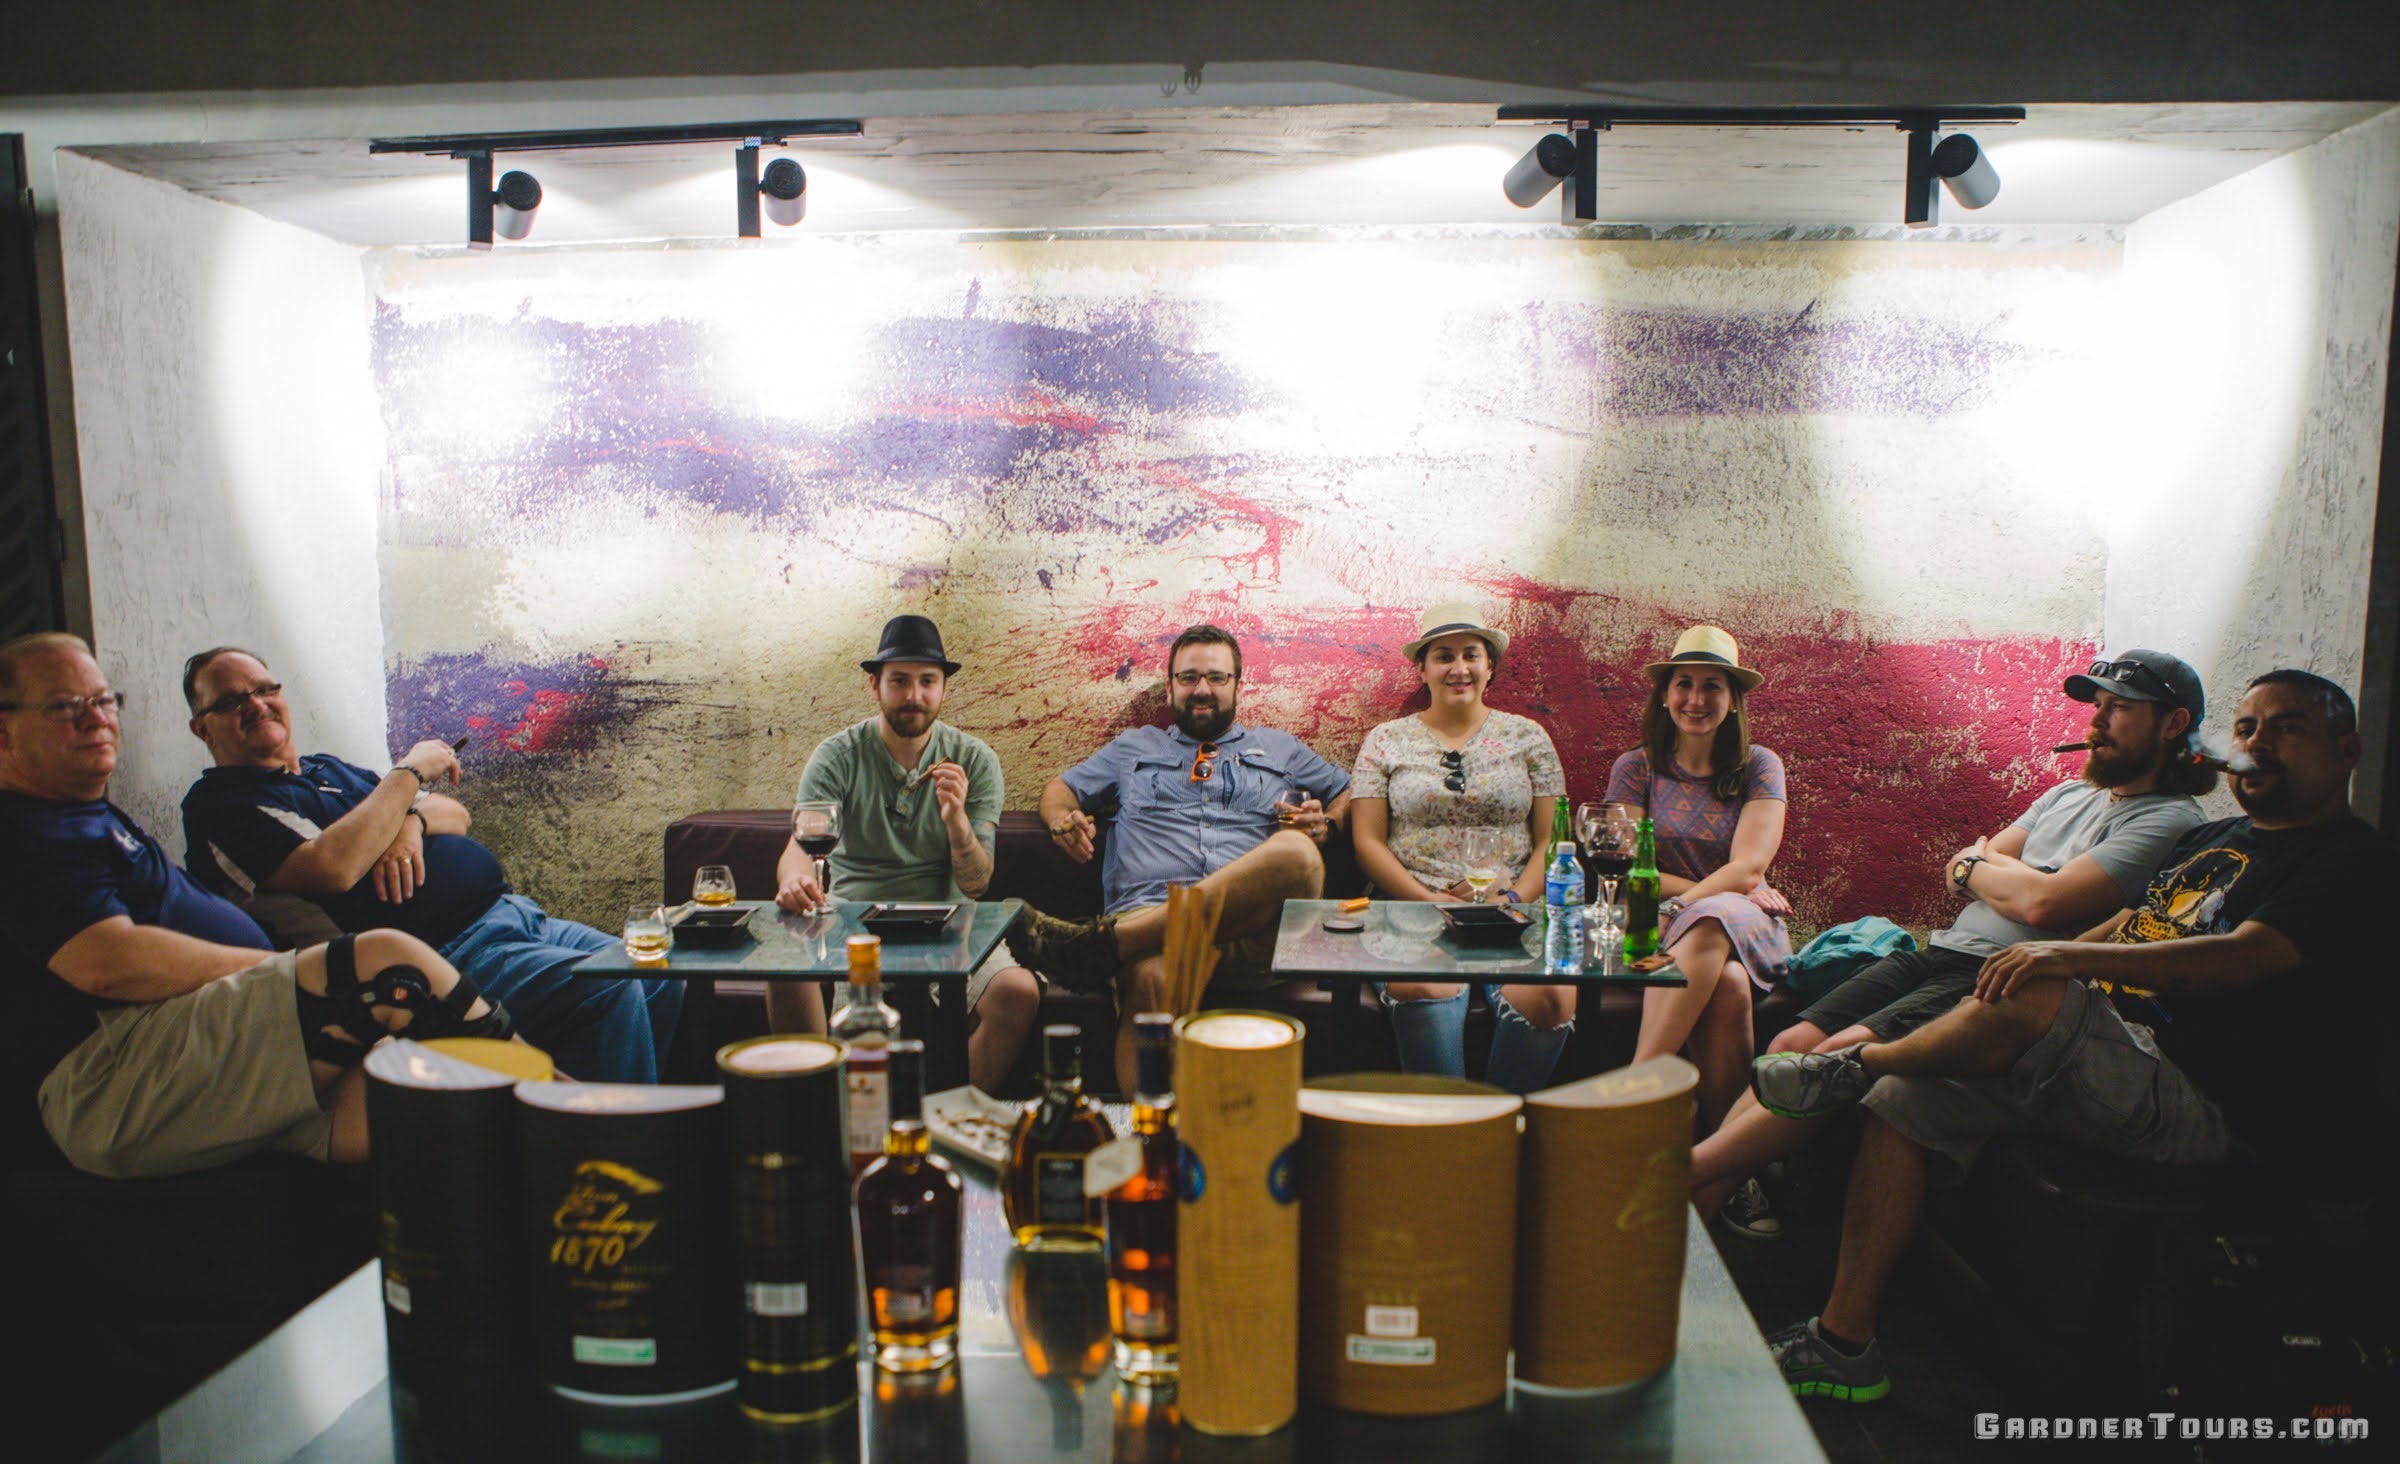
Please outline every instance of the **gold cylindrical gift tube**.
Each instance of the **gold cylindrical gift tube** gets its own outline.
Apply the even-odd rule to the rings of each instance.
[[[1302,1090],[1301,1391],[1310,1401],[1367,1413],[1424,1416],[1474,1408],[1500,1398],[1507,1389],[1521,1098],[1481,1084],[1433,1075],[1366,1073],[1323,1079]]]
[[[547,1080],[549,1059],[535,1047],[473,1039],[448,1039],[422,1044],[404,1039],[380,1046],[366,1057],[367,1098],[388,1345],[394,1356],[491,1367],[512,1364],[523,1354],[527,1275],[519,1239],[518,1160],[514,1088],[519,1079]]]
[[[1632,1384],[1662,1372],[1675,1359],[1684,1268],[1696,1068],[1678,1057],[1662,1057],[1527,1097],[1519,1199],[1514,1333],[1518,1382],[1563,1389],[1600,1389]]]
[[[732,1387],[735,1375],[740,1302],[734,1281],[734,1244],[725,1171],[722,1088],[522,1082],[516,1087],[527,1244],[532,1256],[533,1356],[538,1373],[559,1393],[596,1402],[663,1403]]]
[[[1178,1234],[1182,1336],[1179,1400],[1185,1422],[1202,1433],[1261,1435],[1283,1428],[1297,1412],[1299,1218],[1295,1180],[1304,1028],[1289,1017],[1257,1012],[1212,1010],[1179,1019],[1176,1063],[1182,1166]]]
[[[768,1423],[805,1423],[855,1405],[858,1321],[840,1044],[815,1036],[770,1036],[720,1048],[716,1061],[725,1085],[730,1166],[743,1314],[739,1400],[743,1412]]]

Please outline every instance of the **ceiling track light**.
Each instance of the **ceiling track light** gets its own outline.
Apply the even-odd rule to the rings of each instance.
[[[806,176],[797,161],[780,157],[759,171],[758,150],[806,137],[862,137],[863,123],[848,119],[810,119],[789,121],[632,128],[436,135],[375,139],[369,145],[370,154],[399,153],[446,155],[467,162],[469,203],[468,240],[470,248],[489,249],[496,238],[516,240],[526,237],[542,197],[541,185],[528,172],[510,171],[493,184],[494,157],[503,152],[564,151],[598,148],[736,142],[738,237],[758,238],[761,209],[767,219],[785,227],[799,222],[806,212]]]
[[[2025,119],[2022,106],[1968,106],[1880,110],[1833,107],[1626,107],[1514,103],[1500,108],[1496,120],[1549,122],[1570,127],[1572,137],[1550,134],[1510,168],[1502,183],[1504,194],[1519,207],[1531,207],[1563,182],[1562,217],[1568,223],[1597,221],[1597,133],[1621,126],[1784,127],[1896,128],[1908,134],[1903,219],[1909,227],[1930,227],[1939,219],[1935,186],[1938,181],[1963,208],[1981,208],[1998,196],[2000,178],[1977,140],[1960,132],[1934,143],[1935,135],[1950,122],[2008,126]],[[1573,147],[1572,168],[1556,166],[1568,160],[1562,144]]]

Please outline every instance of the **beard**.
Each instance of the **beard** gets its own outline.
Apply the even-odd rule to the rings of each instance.
[[[1211,741],[1224,733],[1234,722],[1236,709],[1235,698],[1229,694],[1213,706],[1200,706],[1188,701],[1174,709],[1174,725],[1195,741]]]
[[[2244,813],[2254,819],[2262,817],[2274,819],[2289,813],[2295,804],[2287,777],[2280,769],[2262,769],[2256,776],[2261,780],[2255,790],[2251,786],[2251,777],[2235,776],[2228,778],[2229,790]]]
[[[913,737],[925,732],[937,715],[935,711],[911,707],[893,708],[886,707],[883,712],[884,718],[896,733],[904,737]]]
[[[2096,748],[2088,755],[2083,780],[2103,789],[2118,788],[2149,775],[2158,769],[2163,753],[2161,746],[2154,744],[2144,748]]]

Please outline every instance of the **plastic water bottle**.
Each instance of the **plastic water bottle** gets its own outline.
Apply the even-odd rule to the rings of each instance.
[[[1544,970],[1552,974],[1581,975],[1585,969],[1583,906],[1585,879],[1573,840],[1562,840],[1555,845],[1554,858],[1547,872],[1545,886],[1546,929]]]

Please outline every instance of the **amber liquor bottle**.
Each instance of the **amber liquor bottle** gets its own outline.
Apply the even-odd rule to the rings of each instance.
[[[1173,1377],[1177,1368],[1176,1239],[1179,1151],[1172,1086],[1173,1018],[1166,1013],[1145,1013],[1136,1017],[1137,1080],[1128,1142],[1138,1146],[1140,1170],[1104,1199],[1109,1301],[1115,1365],[1121,1378],[1136,1382],[1157,1382]]]
[[[1115,1135],[1099,1105],[1082,1092],[1079,1028],[1069,1023],[1043,1029],[1044,1062],[1041,1097],[1021,1114],[1012,1133],[1003,1186],[1003,1212],[1015,1243],[1029,1247],[1099,1249],[1104,1235],[1100,1199],[1085,1194],[1085,1166],[1090,1153]]]
[[[876,1365],[894,1372],[924,1372],[948,1365],[956,1356],[962,1264],[962,1184],[946,1163],[930,1154],[928,1131],[922,1119],[923,1043],[899,1039],[886,1048],[889,1116],[882,1154],[857,1181],[856,1202],[862,1265]]]
[[[899,1013],[882,999],[880,937],[860,934],[847,939],[848,972],[843,1000],[837,1006],[829,1024],[829,1035],[844,1047],[845,1108],[851,1171],[854,1180],[884,1152],[889,1115],[886,1057],[889,1043],[900,1035]]]

